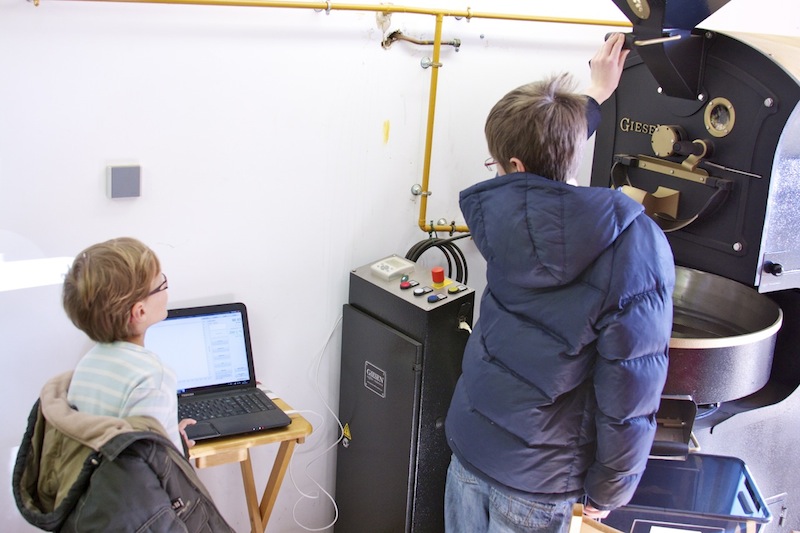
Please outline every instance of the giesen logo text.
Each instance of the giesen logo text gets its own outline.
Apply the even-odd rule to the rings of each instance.
[[[386,372],[368,361],[365,361],[364,386],[384,399],[386,396]]]

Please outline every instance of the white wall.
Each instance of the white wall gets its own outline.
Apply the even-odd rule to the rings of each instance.
[[[169,279],[171,305],[242,300],[250,310],[259,377],[294,407],[326,415],[306,415],[319,430],[297,451],[292,468],[300,491],[318,492],[306,473],[332,491],[336,452],[325,450],[338,436],[324,403],[338,404],[339,317],[348,292],[348,270],[393,253],[403,254],[426,235],[418,229],[419,204],[409,188],[421,182],[430,72],[419,65],[432,49],[401,42],[384,51],[375,13],[292,9],[102,4],[45,0],[37,7],[22,0],[0,0],[0,252],[6,261],[73,255],[92,243],[122,235],[136,236],[157,250]],[[584,85],[588,80],[587,63],[609,27],[447,18],[444,22],[444,39],[460,38],[461,50],[443,47],[427,218],[463,221],[457,206],[457,191],[490,176],[481,164],[487,155],[481,131],[488,108],[509,89],[552,72],[571,70]],[[0,452],[8,460],[1,476],[0,515],[4,531],[31,531],[18,514],[10,492],[11,465],[29,410],[44,380],[73,366],[91,343],[67,321],[59,304],[60,286],[0,292],[0,337],[3,359]],[[701,26],[713,29],[798,34],[798,9],[792,0],[734,0]],[[513,0],[471,2],[472,10],[624,21],[612,1],[578,0],[569,3]],[[291,509],[307,528],[322,528],[334,515],[329,501],[303,499],[287,476],[268,530],[301,531]],[[230,465],[200,472],[226,517],[240,531],[249,531],[238,468]],[[105,192],[105,166],[131,163],[142,165],[142,197],[130,200],[109,200]],[[433,39],[434,17],[394,14],[389,28],[422,39]],[[458,241],[469,255],[472,286],[483,288],[483,263],[468,241]],[[274,450],[256,449],[257,484],[263,487]],[[464,10],[467,4],[441,0],[408,4]],[[434,265],[440,258],[430,251],[424,262]],[[583,182],[588,182],[588,155]]]

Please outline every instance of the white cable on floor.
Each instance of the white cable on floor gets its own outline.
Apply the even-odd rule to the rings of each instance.
[[[295,488],[301,496],[295,503],[292,510],[293,519],[297,525],[307,531],[323,531],[333,526],[338,519],[339,511],[335,499],[309,472],[310,467],[329,452],[337,447],[343,436],[343,427],[338,417],[322,395],[319,385],[319,370],[324,356],[335,333],[342,321],[342,316],[340,314],[315,362],[315,373],[313,382],[317,393],[327,410],[336,421],[339,431],[339,436],[333,443],[310,460],[305,467],[305,475],[332,503],[334,510],[334,518],[329,524],[319,528],[310,528],[300,523],[297,516],[297,506],[305,499],[320,499],[319,492],[307,494],[299,488],[295,480],[292,467],[294,455],[289,466],[289,475]],[[322,430],[325,426],[326,419],[323,415],[309,410],[297,410],[298,413],[308,413],[319,417],[322,421],[317,431],[324,436]]]

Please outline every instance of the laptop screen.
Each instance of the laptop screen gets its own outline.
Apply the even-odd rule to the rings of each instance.
[[[148,328],[145,339],[145,347],[156,354],[177,374],[178,394],[188,395],[214,388],[255,385],[246,310],[243,304],[237,303],[170,310],[166,319]]]

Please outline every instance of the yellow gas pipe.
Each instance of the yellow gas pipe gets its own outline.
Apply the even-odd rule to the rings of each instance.
[[[420,198],[420,214],[418,224],[421,230],[427,232],[469,232],[468,226],[427,224],[426,217],[428,191],[435,110],[442,39],[442,23],[445,16],[470,19],[475,18],[587,25],[617,27],[631,27],[629,22],[557,17],[546,17],[527,15],[475,12],[468,8],[464,10],[449,10],[388,5],[335,4],[329,1],[312,3],[304,2],[249,0],[75,0],[80,1],[165,4],[219,6],[256,7],[311,9],[328,13],[333,10],[348,11],[369,11],[387,14],[396,13],[431,15],[436,17],[432,64],[426,137]],[[39,6],[39,0],[33,0],[34,5]]]

